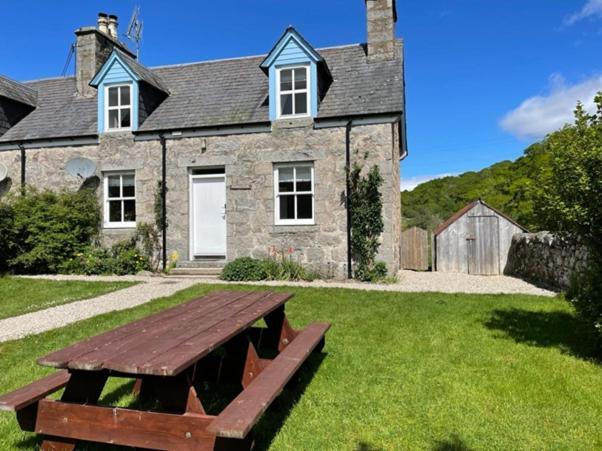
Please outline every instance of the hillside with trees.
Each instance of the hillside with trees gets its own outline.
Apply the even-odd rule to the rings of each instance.
[[[529,147],[517,161],[506,161],[500,162],[478,172],[469,172],[459,175],[430,181],[420,185],[412,191],[404,191],[401,195],[403,222],[404,228],[415,226],[432,230],[455,212],[472,201],[480,199],[508,215],[520,224],[532,231],[539,229],[534,213],[535,181],[542,168],[549,164],[549,155],[542,144],[537,143]]]

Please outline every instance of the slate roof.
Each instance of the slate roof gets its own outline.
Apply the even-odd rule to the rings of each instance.
[[[138,76],[140,80],[161,91],[168,94],[169,91],[164,82],[157,74],[139,63],[133,58],[124,52],[114,47],[114,51],[125,64]],[[96,86],[92,82],[90,86]],[[95,78],[99,75],[97,74],[94,78]],[[102,71],[102,67],[100,71]]]
[[[134,61],[144,79],[159,84],[169,91],[169,95],[139,128],[139,132],[148,132],[269,122],[268,99],[268,76],[259,68],[264,56],[204,62],[147,69]],[[357,44],[348,46],[316,49],[323,57],[331,72],[333,81],[320,104],[317,120],[321,119],[392,113],[402,113],[404,109],[403,60],[367,63],[364,45]],[[97,123],[96,98],[85,98],[77,97],[74,77],[66,77],[24,83],[30,88],[38,92],[38,107],[1,137],[0,142],[71,137],[91,136],[97,134]]]
[[[2,96],[20,103],[35,107],[37,96],[36,91],[25,85],[14,81],[0,75],[0,96]]]

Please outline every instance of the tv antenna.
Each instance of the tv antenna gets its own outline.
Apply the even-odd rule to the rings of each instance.
[[[127,31],[125,34],[126,37],[135,44],[136,50],[137,59],[141,58],[140,57],[140,51],[141,43],[143,35],[143,22],[140,16],[140,6],[135,6]]]
[[[86,158],[77,157],[79,158],[74,158],[69,161],[66,166],[66,171],[71,175],[79,178],[83,180],[86,180],[91,177],[95,173],[96,169],[96,164],[92,161]]]

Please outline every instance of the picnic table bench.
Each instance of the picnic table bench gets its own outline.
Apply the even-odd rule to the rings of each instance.
[[[267,292],[218,292],[172,308],[83,341],[38,359],[39,364],[61,369],[53,374],[0,398],[0,410],[15,411],[21,429],[43,435],[42,450],[73,450],[78,440],[160,450],[205,450],[250,449],[253,445],[252,430],[263,414],[312,352],[319,352],[324,345],[324,337],[331,324],[316,322],[299,331],[292,328],[283,309],[291,294]],[[142,404],[151,403],[154,407],[148,410],[99,406],[98,402],[109,376],[136,379],[134,390]],[[210,380],[237,381],[241,390],[223,410],[215,415],[207,414],[196,388]],[[257,352],[271,351],[275,358],[261,358]],[[63,388],[60,400],[46,398]],[[267,328],[254,325],[263,318]]]

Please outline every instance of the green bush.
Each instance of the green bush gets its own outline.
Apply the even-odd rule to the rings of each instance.
[[[264,261],[247,257],[243,257],[234,260],[226,264],[222,272],[221,279],[228,281],[257,281],[266,280],[267,278],[266,266]]]
[[[3,211],[12,212],[12,220],[2,220],[2,233],[5,237],[1,246],[8,249],[8,258],[6,262],[8,269],[18,273],[56,273],[64,262],[86,249],[98,236],[101,214],[97,199],[93,192],[85,190],[78,192],[59,192],[28,190],[22,195],[13,195],[3,205]]]
[[[11,238],[12,236],[12,231],[14,220],[14,212],[11,206],[7,203],[1,201],[0,206],[0,274],[7,271],[9,259],[13,256],[13,250],[14,244]]]
[[[83,252],[77,254],[62,265],[61,269],[61,273],[91,275],[128,275],[151,270],[151,264],[148,258],[137,247],[135,238],[117,243],[110,248],[106,248],[95,246],[90,246]]]
[[[355,275],[357,279],[366,282],[373,282],[371,283],[381,282],[385,281],[388,277],[388,270],[385,262],[379,261],[374,263],[371,267],[359,267],[356,271]]]

